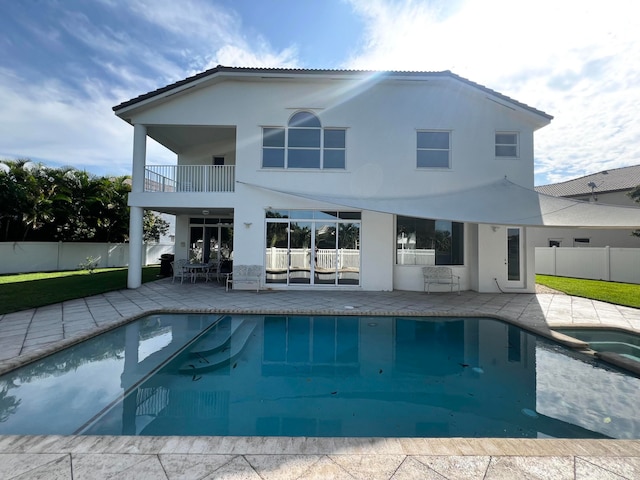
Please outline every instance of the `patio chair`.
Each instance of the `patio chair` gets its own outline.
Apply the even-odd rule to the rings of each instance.
[[[185,278],[191,279],[191,272],[185,267],[189,262],[185,259],[180,259],[171,263],[173,271],[173,277],[172,282],[173,284],[178,276],[182,285]]]
[[[210,279],[214,279],[219,280],[218,264],[216,260],[210,259],[207,263],[207,267],[204,273],[206,282],[209,282]]]

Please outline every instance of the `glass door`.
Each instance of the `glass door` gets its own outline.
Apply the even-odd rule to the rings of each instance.
[[[507,259],[506,263],[507,267],[507,284],[511,287],[524,287],[524,282],[522,270],[523,260],[523,240],[522,229],[519,227],[509,227],[506,229],[507,233]]]
[[[216,265],[218,272],[231,271],[231,263],[233,255],[233,224],[231,219],[203,218],[190,218],[190,236],[189,261],[193,263],[212,263]]]
[[[352,222],[339,222],[338,241],[338,258],[337,262],[338,268],[338,284],[343,285],[358,285],[360,273],[360,223]]]
[[[315,222],[315,240],[314,251],[315,253],[313,265],[314,273],[314,284],[326,284],[335,285],[337,276],[337,231],[335,222]]]
[[[312,226],[311,222],[293,221],[289,225],[290,229],[289,234],[289,284],[311,284],[312,247],[311,242],[311,234]]]
[[[266,256],[265,261],[266,279],[266,283],[273,283],[286,284],[288,279],[289,253],[288,243],[289,239],[289,234],[288,222],[268,222],[266,226]]]
[[[291,285],[359,285],[360,269],[360,212],[347,212],[288,210],[267,211],[265,268],[266,272],[266,283],[275,283]]]

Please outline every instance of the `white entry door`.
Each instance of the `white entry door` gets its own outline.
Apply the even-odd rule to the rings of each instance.
[[[523,245],[523,232],[521,227],[506,227],[507,237],[506,242],[507,250],[506,254],[507,280],[507,285],[512,288],[520,288],[524,287],[523,255],[524,250]]]

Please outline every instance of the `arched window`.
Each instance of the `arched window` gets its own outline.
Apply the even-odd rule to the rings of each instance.
[[[287,151],[289,168],[320,168],[321,146],[321,125],[319,119],[311,113],[302,111],[293,115],[289,121]]]
[[[293,115],[290,120],[288,125],[291,129],[293,127],[310,128],[321,128],[321,124],[318,118],[314,114],[305,111],[301,111]]]
[[[345,169],[345,154],[346,128],[323,128],[318,117],[309,111],[300,111],[292,115],[286,127],[263,127],[263,155],[262,164],[263,168],[328,169]]]

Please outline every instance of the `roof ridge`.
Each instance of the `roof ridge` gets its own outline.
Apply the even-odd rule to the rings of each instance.
[[[449,70],[437,71],[399,70],[319,69],[279,67],[241,67],[217,65],[217,66],[195,74],[168,85],[140,95],[113,107],[114,112],[170,91],[196,81],[216,74],[228,72],[267,73],[286,73],[335,74],[355,74],[359,75],[368,74],[386,74],[390,76],[397,75],[447,77],[451,78],[475,88],[482,90],[492,95],[551,120],[553,116],[498,92],[492,89],[454,73]]]

